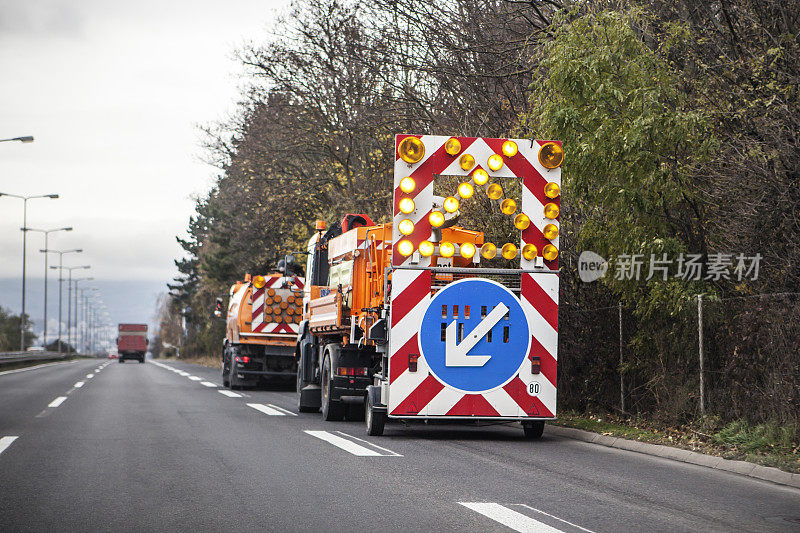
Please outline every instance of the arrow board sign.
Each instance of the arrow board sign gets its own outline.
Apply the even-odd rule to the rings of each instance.
[[[529,352],[530,344],[530,334],[527,320],[517,297],[503,285],[490,280],[476,278],[457,281],[440,290],[430,301],[423,318],[419,335],[421,352],[432,374],[446,386],[468,393],[481,393],[503,386],[517,375]]]

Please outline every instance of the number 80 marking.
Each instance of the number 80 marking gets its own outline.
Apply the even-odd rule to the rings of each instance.
[[[540,386],[539,383],[534,381],[528,385],[528,393],[533,396],[538,395],[540,390]]]

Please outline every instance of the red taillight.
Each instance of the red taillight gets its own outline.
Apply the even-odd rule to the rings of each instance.
[[[368,367],[337,367],[336,371],[336,375],[341,376],[368,376]]]
[[[533,375],[534,374],[540,374],[540,371],[541,361],[539,356],[533,356],[531,359],[532,365],[531,370]]]
[[[250,357],[248,356],[238,356],[233,359],[237,362],[242,363],[249,363],[250,361]]]
[[[408,369],[411,372],[416,372],[418,367],[418,361],[419,355],[417,354],[409,354],[409,358]]]

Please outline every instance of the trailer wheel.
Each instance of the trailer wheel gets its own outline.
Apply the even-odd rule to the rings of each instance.
[[[379,436],[383,434],[386,420],[387,417],[385,409],[377,409],[372,402],[372,396],[368,392],[365,402],[365,419],[367,431],[367,435],[372,436]]]
[[[120,364],[124,363],[124,360],[121,356],[118,360],[118,361]]]
[[[342,404],[340,402],[332,400],[331,364],[330,357],[326,355],[323,366],[322,379],[322,416],[325,421],[339,421],[343,419],[344,411]]]
[[[523,423],[523,427],[525,438],[531,440],[535,440],[541,438],[544,430],[545,422],[543,421],[534,421],[536,422]]]

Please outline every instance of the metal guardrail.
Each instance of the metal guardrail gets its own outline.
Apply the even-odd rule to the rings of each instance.
[[[54,352],[6,352],[4,353],[0,353],[0,366],[17,363],[37,361],[44,361],[42,362],[65,359],[70,354]]]

